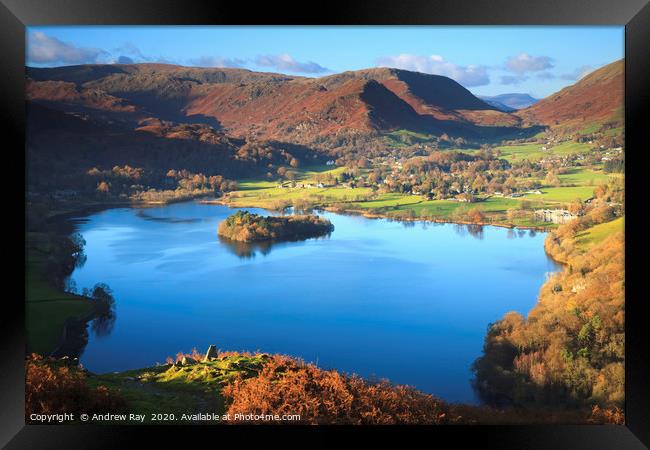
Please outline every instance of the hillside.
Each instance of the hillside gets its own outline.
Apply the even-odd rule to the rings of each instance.
[[[553,130],[564,132],[577,132],[583,134],[609,129],[619,128],[623,126],[624,114],[624,60],[619,60],[594,71],[577,82],[525,109],[515,113],[527,123],[540,123],[548,126]]]
[[[310,144],[341,135],[371,135],[403,129],[440,135],[446,133],[453,136],[476,139],[519,131],[521,120],[516,116],[502,112],[472,95],[468,90],[447,77],[383,68],[347,72],[319,78],[305,78],[235,69],[192,68],[160,64],[72,66],[46,69],[27,68],[27,95],[29,100],[60,110],[80,112],[132,124],[148,118],[188,123],[202,122],[236,137],[253,136],[258,138]]]
[[[168,191],[166,195],[175,198],[202,195],[216,186],[205,181],[211,177],[244,178],[265,176],[272,179],[281,166],[307,166],[333,159],[343,162],[397,155],[406,150],[412,155],[426,147],[457,148],[531,137],[543,130],[541,123],[564,134],[581,130],[611,138],[620,135],[622,120],[622,61],[596,71],[579,82],[524,110],[506,113],[480,99],[450,78],[397,69],[377,68],[346,72],[317,78],[298,77],[240,69],[184,67],[164,64],[90,65],[26,69],[28,141],[29,191],[46,192],[53,187],[113,198],[140,198],[152,189]]]
[[[206,124],[178,124],[151,118],[131,125],[113,120],[104,120],[96,115],[77,113],[67,113],[29,101],[27,108],[27,149],[28,191],[32,194],[43,193],[49,195],[58,190],[73,190],[79,195],[93,194],[101,181],[109,183],[111,195],[123,199],[123,195],[130,197],[137,192],[146,192],[151,188],[179,193],[178,187],[187,186],[184,190],[195,191],[198,185],[207,190],[209,177],[241,178],[247,176],[263,176],[273,166],[289,165],[293,159],[313,163],[324,163],[324,158],[305,147],[286,143],[249,141],[230,137]],[[211,193],[216,188],[212,182]]]

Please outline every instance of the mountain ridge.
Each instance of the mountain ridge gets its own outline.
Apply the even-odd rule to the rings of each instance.
[[[517,128],[522,120],[480,100],[464,87],[447,77],[390,68],[375,68],[344,72],[317,78],[298,77],[239,69],[209,69],[157,64],[134,64],[130,65],[95,65],[52,68],[27,68],[27,95],[30,100],[47,104],[57,109],[69,108],[89,114],[125,113],[121,119],[135,123],[150,117],[181,122],[204,122],[238,137],[250,135],[265,139],[275,139],[307,143],[334,135],[367,135],[403,129],[420,132],[476,137],[498,133],[498,128]]]

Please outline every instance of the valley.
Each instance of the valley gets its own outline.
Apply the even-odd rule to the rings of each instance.
[[[170,412],[243,412],[252,407],[273,415],[287,406],[321,405],[305,412],[310,423],[515,423],[535,420],[538,408],[547,408],[544,423],[622,422],[623,259],[625,202],[625,160],[623,110],[623,61],[618,59],[542,100],[523,94],[479,97],[449,77],[393,68],[371,68],[311,77],[230,68],[203,68],[159,63],[78,65],[27,69],[27,308],[28,352],[58,359],[29,358],[28,369],[38,376],[73,378],[89,401],[112,410],[135,408],[141,413],[155,413],[162,404]],[[188,348],[211,345],[214,339],[230,350],[208,359]],[[386,415],[373,415],[380,406]]]

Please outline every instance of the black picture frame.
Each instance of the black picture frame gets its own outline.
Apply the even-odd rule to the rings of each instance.
[[[650,80],[647,74],[650,67],[650,5],[644,0],[542,0],[536,1],[508,0],[377,1],[370,3],[359,1],[333,1],[296,5],[287,4],[185,0],[143,0],[137,1],[98,0],[0,0],[0,34],[2,38],[1,121],[5,128],[5,157],[10,159],[13,172],[25,175],[16,168],[24,163],[24,111],[25,25],[145,25],[226,24],[251,25],[625,25],[625,105],[627,170],[626,175],[626,242],[634,242],[641,224],[638,198],[643,194],[640,184],[645,139],[644,118],[649,116]],[[559,449],[640,449],[650,447],[650,389],[648,364],[650,344],[643,325],[647,322],[643,313],[644,296],[640,288],[643,267],[631,261],[642,249],[638,246],[628,246],[626,252],[626,424],[622,426],[593,425],[571,426],[504,426],[392,427],[336,428],[337,432],[373,434],[383,440],[400,439],[394,433],[406,431],[416,437],[428,437],[426,442],[435,443],[435,438],[452,438],[458,447],[471,440],[485,447],[508,449],[548,448]],[[291,443],[298,432],[309,446],[326,442],[320,436],[332,429],[327,427],[203,427],[198,432],[187,427],[131,427],[80,425],[68,426],[24,425],[24,287],[18,283],[16,295],[7,295],[4,300],[9,305],[2,314],[0,356],[0,443],[8,448],[130,448],[126,440],[145,437],[154,446],[152,439],[161,440],[170,446],[180,436],[182,443],[202,434],[236,434],[240,440],[248,440],[254,433],[263,440]],[[12,236],[24,236],[24,196],[17,193],[8,200],[15,209],[7,236],[16,247],[16,255],[24,255],[24,243]],[[17,191],[23,187],[18,179],[11,185]],[[16,263],[19,272],[25,267]]]

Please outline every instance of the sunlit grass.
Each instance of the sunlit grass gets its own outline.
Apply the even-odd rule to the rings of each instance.
[[[596,225],[583,231],[578,233],[575,238],[576,243],[581,249],[585,250],[601,242],[610,235],[624,230],[624,217],[619,218],[611,221]]]
[[[43,276],[39,258],[34,252],[29,252],[26,276],[26,308],[25,313],[27,337],[27,344],[30,352],[34,352],[46,355],[53,351],[61,339],[65,322],[68,318],[85,316],[92,311],[92,302],[84,297],[57,291],[47,283]]]

